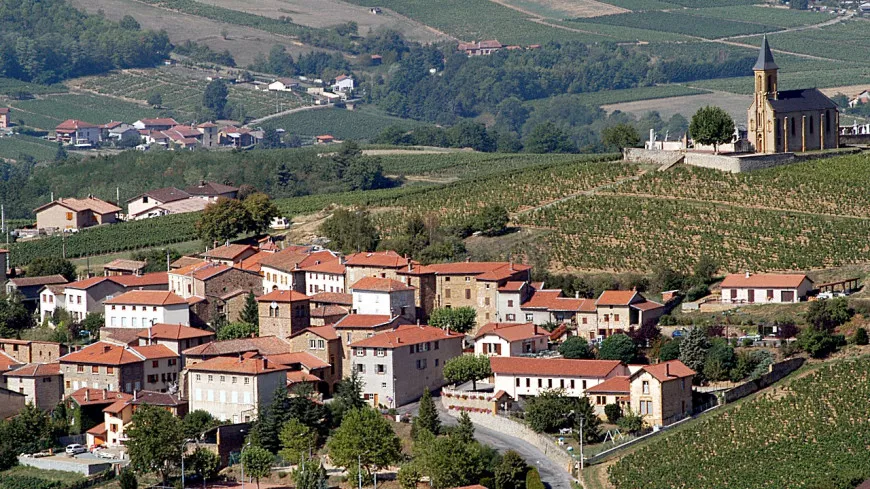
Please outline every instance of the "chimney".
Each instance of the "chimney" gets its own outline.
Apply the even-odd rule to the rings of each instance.
[[[137,401],[138,397],[137,395],[137,391],[135,390],[134,389],[133,396],[133,400],[134,402]]]
[[[466,263],[469,263],[470,261],[470,256],[468,257],[466,257]]]
[[[102,396],[105,401],[107,398],[107,390],[103,389],[102,392]]]
[[[104,345],[103,349],[104,353],[107,353],[111,351],[111,346],[109,345]]]
[[[263,358],[263,369],[265,370],[269,368],[268,364],[268,360],[267,358]]]
[[[575,291],[575,299],[579,299],[579,291]]]
[[[87,388],[85,388],[84,397],[84,401],[87,402],[90,400],[89,397],[89,389]]]
[[[665,362],[666,379],[667,378],[671,377],[669,368],[670,364],[669,362]]]

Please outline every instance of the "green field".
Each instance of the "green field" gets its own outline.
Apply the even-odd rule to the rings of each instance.
[[[384,114],[374,109],[366,108],[351,111],[340,108],[329,107],[320,109],[307,110],[268,120],[260,124],[264,128],[283,128],[287,133],[308,137],[313,137],[318,135],[329,134],[341,140],[351,139],[356,140],[372,139],[378,135],[386,128],[392,126],[397,126],[409,129],[423,124],[406,118],[402,119]]]
[[[836,70],[825,70],[793,73],[780,71],[779,78],[780,89],[785,90],[812,87],[823,88],[866,84],[870,84],[870,67],[855,67]],[[749,95],[753,93],[754,88],[752,75],[745,77],[725,78],[687,82],[686,84],[695,88],[724,91],[733,93]]]
[[[540,155],[518,154],[504,154],[469,152],[453,152],[451,153],[408,155],[390,155],[380,156],[384,170],[387,174],[402,175],[429,176],[440,178],[449,178],[466,179],[505,171],[522,169],[537,165],[545,165],[575,162],[579,158],[575,155],[556,154]]]
[[[730,409],[719,410],[683,429],[660,436],[644,447],[624,457],[609,468],[610,480],[617,489],[669,489],[673,488],[716,489],[731,487],[745,489],[788,489],[852,488],[870,477],[870,460],[866,455],[870,429],[866,419],[870,406],[870,359],[865,356],[853,361],[843,361],[822,367],[806,376]]]
[[[742,22],[698,16],[696,10],[690,13],[678,12],[650,11],[648,12],[635,12],[589,18],[585,20],[586,22],[655,30],[712,39],[738,35],[752,34],[775,31],[778,27],[766,24]]]
[[[763,24],[776,26],[784,28],[816,24],[829,20],[833,17],[829,14],[783,8],[773,8],[756,5],[737,5],[733,6],[718,7],[699,9],[689,11],[694,15],[724,19],[728,20]]]
[[[27,155],[32,157],[38,161],[45,161],[54,159],[57,151],[56,144],[43,139],[22,135],[16,135],[9,137],[0,137],[0,158],[7,158],[17,160],[21,159],[21,155]]]
[[[20,93],[28,93],[34,95],[38,95],[56,93],[62,93],[67,91],[67,87],[61,84],[50,85],[46,85],[24,82],[16,79],[0,77],[0,95],[10,95]]]
[[[564,97],[576,104],[597,106],[645,100],[666,98],[701,94],[710,92],[675,84],[594,92],[566,95]],[[550,99],[541,99],[527,103],[532,107],[548,103]]]
[[[51,131],[60,123],[68,119],[77,119],[94,124],[101,124],[111,121],[121,121],[132,122],[141,118],[154,117],[158,114],[156,110],[130,102],[101,96],[86,94],[68,94],[51,96],[39,99],[12,102],[12,106],[15,111],[15,120],[22,119],[29,126]]]
[[[564,26],[570,29],[577,29],[589,32],[589,33],[604,36],[610,41],[620,41],[627,42],[640,41],[657,42],[688,41],[692,39],[688,36],[672,32],[661,31],[624,26],[587,22],[588,18],[576,18],[564,20],[553,20],[551,23]]]

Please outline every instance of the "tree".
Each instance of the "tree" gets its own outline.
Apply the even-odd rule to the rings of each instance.
[[[613,334],[602,341],[598,354],[599,359],[604,360],[619,360],[625,363],[629,363],[633,362],[637,354],[637,348],[634,342],[626,334]]]
[[[448,308],[437,308],[432,311],[429,321],[429,325],[435,327],[460,333],[466,333],[474,329],[476,322],[476,311],[473,307],[466,307]]]
[[[391,186],[393,182],[384,176],[380,157],[362,156],[351,160],[343,171],[342,180],[346,185],[348,190],[369,190]]]
[[[197,447],[191,455],[187,456],[186,461],[186,468],[188,468],[203,480],[203,484],[205,487],[205,482],[216,477],[220,469],[220,457],[214,452],[203,447]]]
[[[682,340],[680,338],[676,338],[676,339],[665,341],[662,345],[659,351],[658,359],[663,362],[666,361],[675,360],[679,359],[680,355],[681,343]]]
[[[487,152],[492,151],[495,147],[495,141],[488,133],[484,125],[470,120],[464,119],[447,130],[447,136],[452,147],[469,148],[479,151]]]
[[[272,219],[280,215],[280,213],[277,207],[266,194],[258,192],[247,196],[242,202],[243,207],[247,214],[247,223],[244,231],[251,233],[261,233],[267,230],[271,224]]]
[[[245,338],[249,338],[258,335],[258,326],[242,322],[234,322],[220,328],[217,332],[217,339],[222,341],[227,340]]]
[[[57,256],[45,256],[36,258],[27,265],[27,275],[32,277],[52,275],[62,275],[67,281],[74,281],[77,275],[75,265],[70,261]]]
[[[356,370],[352,370],[351,375],[343,379],[336,388],[335,397],[331,404],[332,412],[336,422],[340,423],[344,414],[351,411],[364,408],[366,404],[362,396],[363,384]]]
[[[443,374],[446,381],[452,384],[459,384],[470,381],[474,384],[472,389],[476,391],[476,382],[489,377],[492,373],[491,371],[489,358],[482,355],[462,355],[446,361],[443,368]]]
[[[606,404],[604,411],[609,423],[616,424],[622,415],[622,411],[620,406],[616,403]]]
[[[400,461],[401,455],[401,442],[386,419],[373,409],[366,407],[360,409],[355,409],[347,413],[342,420],[341,424],[327,443],[329,456],[333,463],[354,473],[359,462],[367,478],[370,476],[373,468],[379,470]]]
[[[680,349],[679,360],[692,370],[699,373],[703,372],[704,363],[710,346],[709,340],[703,328],[696,326],[690,330],[688,334],[680,343]]]
[[[295,484],[295,489],[326,489],[327,485],[327,474],[321,463],[320,458],[307,458],[300,463],[295,470],[291,472],[291,477]]]
[[[161,272],[166,272],[170,263],[176,260],[182,256],[175,248],[162,249],[156,248],[144,251],[138,251],[131,254],[131,260],[145,261],[146,265],[142,272],[146,273]]]
[[[535,467],[531,467],[528,471],[526,475],[526,489],[546,489],[541,479],[540,475],[538,471]]]
[[[472,226],[473,230],[479,232],[485,236],[496,236],[504,233],[509,221],[509,217],[507,209],[500,205],[487,205],[478,213],[472,219]]]
[[[637,433],[643,429],[643,418],[641,415],[633,413],[630,409],[627,412],[623,413],[617,423],[620,429],[628,433]]]
[[[265,130],[263,138],[259,144],[260,149],[276,149],[283,148],[284,146],[279,133],[273,128],[269,128]]]
[[[353,161],[362,157],[363,153],[358,143],[354,141],[350,140],[342,143],[337,152],[331,158],[333,162],[337,178],[343,178],[344,172],[351,163]]]
[[[411,431],[411,435],[412,439],[416,439],[420,430],[425,430],[437,436],[440,432],[441,428],[441,423],[429,390],[425,388],[419,403],[419,408],[418,415],[414,418]]]
[[[127,429],[128,440],[126,444],[132,468],[141,473],[158,472],[165,486],[168,477],[181,457],[181,446],[183,439],[183,432],[180,420],[164,409],[146,404],[135,411],[132,418],[132,426]]]
[[[848,305],[847,299],[843,297],[831,299],[811,302],[806,314],[806,322],[817,329],[831,331],[850,320],[853,314]]]
[[[564,391],[559,389],[541,391],[537,396],[527,399],[525,407],[525,421],[535,432],[551,433],[563,428],[572,426],[572,411],[576,413],[577,407],[576,399],[566,396]]]
[[[141,26],[135,18],[129,15],[125,15],[119,22],[119,27],[125,30],[137,31],[140,30]]]
[[[16,291],[9,295],[0,295],[0,337],[14,337],[20,332],[33,326],[34,320],[34,316],[22,302],[23,297],[20,292]]]
[[[256,297],[253,292],[250,292],[246,298],[245,304],[240,314],[239,318],[241,322],[246,323],[250,325],[259,326],[259,309]]]
[[[485,464],[482,447],[476,442],[467,442],[463,439],[452,435],[436,437],[425,430],[414,444],[414,459],[418,466],[421,474],[430,477],[432,489],[447,489],[457,487],[466,486],[478,481],[485,470]]]
[[[252,478],[256,481],[258,489],[260,479],[266,477],[270,474],[272,465],[274,461],[273,455],[267,450],[261,447],[254,445],[243,450],[241,456],[241,462],[244,468],[246,475]]]
[[[312,452],[316,449],[318,436],[316,432],[296,419],[291,419],[285,422],[279,434],[279,438],[281,442],[281,449],[278,454],[287,461],[293,463],[308,458]]]
[[[504,455],[501,462],[495,470],[495,481],[496,489],[524,489],[525,481],[525,476],[528,469],[528,466],[524,459],[514,450],[508,450]]]
[[[601,133],[601,143],[609,151],[618,152],[625,148],[633,148],[639,146],[641,140],[635,127],[626,123],[616,124],[616,125],[604,128]]]
[[[828,329],[820,329],[813,326],[810,326],[803,329],[797,336],[796,342],[798,347],[809,354],[812,358],[824,358],[837,349],[840,344],[839,338],[835,337]]]
[[[571,336],[564,341],[558,348],[558,352],[565,358],[570,359],[594,359],[594,353],[586,340],[579,336]]]
[[[60,162],[66,161],[69,156],[62,142],[63,141],[58,141],[54,161],[59,163]]]
[[[575,437],[579,439],[581,432],[585,443],[595,443],[601,440],[601,436],[600,429],[601,421],[594,409],[589,398],[585,396],[576,399],[577,406],[574,415],[575,427]],[[582,422],[582,430],[579,428]]]
[[[853,343],[860,346],[868,345],[870,342],[870,338],[868,338],[868,334],[866,329],[862,327],[858,327],[853,336]]]
[[[138,489],[138,481],[133,471],[129,468],[125,468],[121,470],[119,477],[119,481],[120,489]]]
[[[197,224],[197,231],[201,239],[209,245],[221,244],[236,237],[250,228],[250,217],[243,203],[234,199],[219,198],[216,202],[207,205],[203,211]]]
[[[80,331],[86,331],[90,333],[90,338],[99,338],[100,329],[105,325],[105,319],[103,311],[98,313],[91,313],[86,315],[84,320],[80,324]]]
[[[535,126],[525,139],[523,143],[526,152],[531,153],[573,153],[577,152],[577,148],[570,140],[567,134],[554,123],[547,121]]]
[[[809,6],[809,0],[790,0],[789,3],[789,7],[792,9],[803,10],[807,10]]]
[[[453,436],[463,440],[468,444],[474,440],[475,429],[468,413],[462,411],[460,415],[457,426],[451,434]]]
[[[184,438],[198,440],[204,432],[218,425],[219,421],[215,419],[211,413],[201,409],[189,412],[182,420],[181,425]]]
[[[160,92],[154,91],[149,94],[146,101],[149,105],[153,107],[157,107],[161,106],[163,102],[162,95]]]
[[[202,106],[212,113],[216,119],[220,119],[224,117],[224,113],[227,103],[228,88],[223,80],[215,79],[208,83],[203,94]]]
[[[286,386],[280,385],[274,392],[271,403],[261,412],[252,427],[248,441],[255,445],[265,449],[271,453],[277,453],[281,448],[280,433],[285,423],[291,419],[291,415],[288,402],[288,396]]]
[[[693,269],[693,278],[696,285],[706,285],[712,282],[719,268],[718,263],[707,255],[702,255],[696,263]]]
[[[718,153],[718,145],[729,142],[733,139],[735,127],[734,122],[730,115],[721,108],[714,106],[707,106],[699,109],[692,117],[689,130],[691,136],[695,142],[705,145],[713,145],[716,152]]]
[[[417,464],[412,462],[404,464],[400,467],[397,475],[397,479],[402,489],[417,489],[417,485],[423,476]]]
[[[336,209],[332,216],[322,224],[320,230],[330,241],[330,247],[337,248],[347,253],[367,251],[374,251],[380,240],[380,236],[367,211],[354,211],[342,209]]]
[[[734,369],[737,363],[737,359],[734,350],[724,339],[717,338],[711,341],[711,347],[708,351],[705,361],[703,372],[704,377],[713,381],[717,381],[728,380],[732,369]]]

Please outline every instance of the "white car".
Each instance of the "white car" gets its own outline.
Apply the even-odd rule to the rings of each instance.
[[[817,295],[818,300],[826,299],[830,299],[834,297],[834,296],[833,292],[822,292]]]
[[[65,448],[65,452],[70,455],[74,455],[87,452],[87,448],[82,445],[78,444],[70,444]]]

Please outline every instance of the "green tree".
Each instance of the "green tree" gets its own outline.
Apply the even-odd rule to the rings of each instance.
[[[58,140],[54,161],[59,163],[67,160],[69,156],[62,142]]]
[[[258,335],[258,326],[242,322],[233,322],[219,329],[217,333],[217,339],[222,341],[234,339],[247,338]]]
[[[220,469],[220,457],[212,451],[203,447],[197,447],[186,459],[186,467],[202,479],[205,486],[205,481],[213,479],[217,476]]]
[[[362,382],[356,370],[352,370],[351,375],[342,379],[336,389],[334,401],[330,405],[335,421],[340,423],[344,414],[351,411],[364,408],[366,404],[362,396],[363,386]]]
[[[414,419],[412,424],[411,435],[412,439],[416,439],[420,430],[425,430],[437,436],[441,430],[441,423],[429,390],[425,388],[419,403],[419,409],[418,414]]]
[[[136,31],[140,30],[141,26],[135,18],[129,15],[124,15],[119,22],[119,27],[125,30],[129,30]]]
[[[478,213],[472,219],[472,226],[473,230],[479,232],[485,236],[497,236],[503,234],[506,230],[509,219],[508,212],[506,208],[500,205],[487,205]]]
[[[224,117],[224,113],[227,103],[228,89],[224,81],[219,79],[214,79],[208,83],[203,94],[202,105],[212,113],[216,119],[220,119]]]
[[[126,445],[132,468],[141,473],[158,473],[165,486],[169,474],[173,471],[181,456],[181,447],[183,436],[181,421],[163,408],[146,404],[138,408],[133,415],[131,427],[126,430],[128,438]]]
[[[375,250],[380,240],[379,234],[367,211],[354,211],[342,209],[336,209],[332,216],[321,225],[320,232],[330,240],[330,246],[349,253]]]
[[[307,458],[317,449],[317,432],[316,432],[296,419],[291,419],[285,422],[279,434],[279,438],[281,442],[281,449],[278,454],[287,461],[294,463]]]
[[[295,484],[295,489],[326,489],[327,485],[327,474],[318,457],[304,459],[290,475]]]
[[[147,104],[153,107],[158,107],[162,105],[163,101],[161,92],[153,91],[148,96],[146,100]]]
[[[476,391],[476,382],[480,380],[488,378],[492,373],[489,358],[482,355],[462,355],[446,361],[443,368],[443,374],[446,381],[452,384],[459,384],[470,381],[474,384],[472,389]]]
[[[422,477],[422,474],[417,463],[411,462],[402,465],[399,469],[397,476],[397,479],[402,489],[416,489],[418,484]]]
[[[703,372],[704,363],[710,346],[709,340],[703,328],[696,326],[690,330],[685,338],[680,343],[680,347],[679,360],[692,370],[699,373]]]
[[[34,323],[34,316],[23,303],[23,297],[20,292],[16,291],[9,295],[0,295],[0,337],[14,337],[22,331],[33,327]]]
[[[711,342],[711,347],[708,351],[706,357],[703,371],[704,377],[709,380],[716,381],[729,380],[731,371],[737,366],[737,358],[733,348],[723,339],[717,338]]]
[[[202,409],[198,409],[187,413],[182,420],[181,424],[184,438],[198,440],[204,432],[220,424],[218,420],[214,418],[212,414]]]
[[[633,362],[637,354],[637,347],[632,339],[623,334],[615,334],[608,337],[602,342],[598,352],[599,359],[604,360],[619,360],[625,363],[629,363]]]
[[[262,478],[268,477],[271,472],[272,465],[274,461],[273,455],[267,450],[261,447],[254,445],[243,450],[241,456],[241,462],[244,468],[246,476],[253,478],[256,482],[258,489],[260,480]]]
[[[432,435],[427,431],[414,444],[415,463],[419,465],[421,474],[429,477],[433,489],[446,489],[470,485],[478,481],[485,471],[485,462],[482,447],[476,442],[467,442],[463,439],[452,435],[436,437]]]
[[[332,157],[336,175],[339,179],[343,178],[345,170],[350,166],[352,162],[364,156],[359,145],[356,141],[350,140],[342,143],[337,152]]]
[[[658,359],[663,362],[665,361],[676,360],[680,358],[681,342],[681,338],[676,338],[676,339],[665,341],[662,345],[659,351]]]
[[[162,272],[166,272],[170,263],[176,260],[182,256],[175,248],[162,249],[156,248],[143,251],[133,252],[130,257],[132,260],[145,261],[146,265],[143,271],[145,273]]]
[[[692,117],[689,130],[691,136],[695,142],[705,145],[713,145],[716,152],[718,153],[718,146],[729,142],[733,139],[735,127],[734,122],[730,115],[721,108],[714,106],[707,106],[699,109]]]
[[[121,470],[119,477],[119,481],[120,489],[138,489],[138,481],[132,469],[125,468]]]
[[[594,409],[589,398],[590,397],[583,397],[577,398],[574,419],[575,424],[574,429],[575,437],[579,439],[581,431],[580,426],[582,422],[582,433],[585,443],[595,443],[600,441],[601,437],[600,427],[601,421]]]
[[[547,121],[535,126],[525,139],[523,145],[526,152],[531,153],[573,153],[577,152],[577,148],[571,141],[566,133],[554,123]]]
[[[840,341],[826,329],[820,329],[813,326],[805,327],[797,336],[796,341],[797,346],[814,358],[823,358],[834,352],[838,348]]]
[[[207,245],[212,246],[223,243],[234,238],[251,227],[249,214],[242,202],[234,199],[219,198],[217,202],[207,205],[203,211],[197,224],[197,231],[200,237]]]
[[[633,434],[643,430],[643,417],[638,414],[634,413],[630,410],[624,412],[618,421],[617,424],[622,431]]]
[[[867,345],[870,341],[870,338],[868,338],[868,334],[865,328],[859,326],[855,332],[852,340],[854,344],[861,346]]]
[[[280,213],[277,207],[266,194],[257,192],[250,195],[242,201],[242,205],[247,215],[247,220],[244,231],[257,234],[268,230],[271,224],[272,219],[279,216]]]
[[[74,281],[77,275],[75,265],[70,261],[57,256],[43,256],[35,259],[28,264],[26,268],[28,276],[34,277],[52,275],[62,275],[67,281]]]
[[[373,409],[366,407],[361,409],[356,409],[346,413],[341,423],[327,443],[329,456],[333,463],[353,472],[359,462],[367,478],[371,475],[373,468],[378,470],[396,463],[401,459],[401,442],[386,419]]]
[[[572,427],[572,412],[576,413],[578,408],[576,399],[566,396],[564,390],[558,389],[544,390],[536,396],[526,400],[525,409],[525,421],[535,432],[551,433],[563,428]]]
[[[437,308],[432,311],[429,321],[429,325],[435,327],[460,333],[466,333],[474,329],[476,322],[476,311],[473,307],[467,307],[447,308]]]
[[[618,152],[625,148],[633,148],[639,146],[641,140],[635,127],[626,123],[622,123],[604,128],[601,133],[601,144],[609,151],[614,152]]]
[[[99,338],[100,329],[105,326],[105,319],[103,311],[98,313],[91,313],[86,315],[85,319],[80,323],[80,331],[88,331],[90,334],[90,338]]]
[[[809,307],[806,314],[806,322],[816,329],[831,331],[850,320],[853,314],[848,305],[847,299],[842,297],[832,299],[815,301],[810,303]]]
[[[711,283],[718,272],[719,266],[717,262],[707,255],[706,254],[701,256],[694,266],[693,273],[693,279],[696,285],[706,285]]]
[[[809,7],[809,0],[790,0],[789,3],[789,7],[792,9],[803,10],[807,10]]]
[[[622,411],[620,406],[616,403],[612,403],[605,405],[604,411],[609,423],[616,424],[622,415]]]
[[[512,450],[508,450],[504,455],[501,462],[495,469],[495,481],[496,489],[524,489],[526,473],[529,467],[523,458],[516,452]]]
[[[527,471],[526,477],[526,489],[546,489],[540,477],[538,470],[534,466]]]
[[[558,351],[564,358],[571,359],[594,359],[594,352],[590,347],[586,340],[579,336],[571,336],[558,346]]]
[[[447,137],[452,147],[465,148],[471,148],[478,151],[489,152],[494,150],[495,146],[495,142],[486,129],[484,125],[467,119],[463,119],[458,123],[454,125],[447,130]]]
[[[462,411],[460,415],[457,426],[451,434],[451,435],[460,439],[468,443],[474,441],[475,428],[467,412]]]
[[[250,292],[246,298],[245,304],[240,314],[239,318],[241,322],[246,323],[250,325],[259,326],[259,309],[256,297],[253,292]]]
[[[283,148],[284,144],[281,140],[280,134],[273,128],[267,128],[264,133],[263,139],[260,141],[259,146],[260,149],[276,149]]]
[[[288,402],[288,395],[286,386],[281,385],[274,392],[272,401],[265,409],[261,411],[257,419],[252,426],[248,441],[273,453],[277,453],[281,448],[280,433],[285,423],[290,420],[292,416]]]

